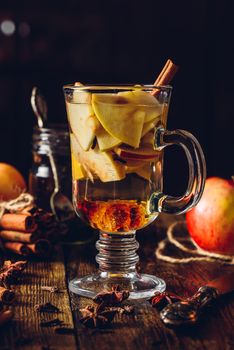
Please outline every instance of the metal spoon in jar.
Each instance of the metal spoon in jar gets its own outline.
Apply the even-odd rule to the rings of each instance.
[[[50,198],[50,206],[53,213],[57,218],[60,221],[67,221],[75,217],[75,213],[71,202],[68,198],[68,197],[63,194],[60,189],[59,180],[57,169],[52,151],[51,152],[51,148],[48,153],[48,156],[50,160],[50,163],[54,181],[54,190]]]
[[[31,95],[31,104],[33,111],[37,118],[37,124],[39,128],[44,128],[47,122],[47,112],[48,110],[46,101],[42,94],[40,93],[38,88],[37,87],[33,87]]]
[[[50,198],[50,206],[53,213],[59,221],[66,221],[71,219],[75,217],[74,209],[71,202],[68,197],[63,194],[60,189],[61,187],[59,183],[59,178],[57,169],[53,153],[50,147],[48,145],[48,155],[50,162],[54,183],[54,190]],[[39,128],[45,127],[47,120],[47,112],[48,110],[46,101],[42,94],[40,93],[38,88],[34,87],[32,90],[31,99],[31,103],[33,111],[37,118],[37,123]]]

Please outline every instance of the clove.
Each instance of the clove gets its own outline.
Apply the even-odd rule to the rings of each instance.
[[[60,312],[59,308],[52,304],[53,303],[48,302],[44,304],[36,304],[34,307],[35,311],[40,312],[52,313],[56,313]]]

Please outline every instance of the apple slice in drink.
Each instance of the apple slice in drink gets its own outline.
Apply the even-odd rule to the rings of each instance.
[[[156,120],[145,123],[144,124],[142,129],[142,133],[141,137],[145,136],[150,130],[154,129],[157,124],[158,119],[156,119]]]
[[[139,147],[140,140],[145,117],[145,112],[137,109],[137,106],[130,102],[125,98],[117,95],[111,94],[92,94],[92,106],[95,114],[106,131],[112,136],[118,139],[122,142],[136,148]]]
[[[100,150],[102,151],[106,151],[111,149],[121,144],[122,143],[121,140],[118,139],[112,136],[100,125],[100,126],[96,132],[96,136],[98,145]]]
[[[126,173],[131,173],[136,171],[134,170],[136,170],[145,165],[145,162],[142,162],[142,160],[137,160],[127,159],[125,165]]]
[[[143,178],[149,181],[151,174],[152,171],[150,162],[144,162],[141,160],[132,160],[128,159],[125,165],[126,172],[127,174],[132,173],[134,173]]]
[[[144,135],[141,139],[140,147],[145,147],[145,146],[149,147],[153,147],[154,143],[154,138],[155,140],[154,132],[152,131],[150,131]]]
[[[85,91],[75,90],[74,89],[72,100],[73,103],[82,104],[91,104],[92,94]]]
[[[79,163],[83,166],[85,170],[94,175],[97,175],[99,179],[103,182],[115,181],[123,179],[125,176],[125,168],[123,164],[116,160],[114,160],[111,152],[102,152],[97,148],[86,151],[85,152],[73,134],[71,134],[71,148],[74,155]]]
[[[95,134],[100,124],[98,120],[95,116],[92,108],[90,104],[74,103],[66,102],[67,111],[70,127],[75,136],[79,142],[84,151],[88,150],[91,146],[95,137]]]
[[[73,90],[73,94],[70,101],[69,102],[77,103],[82,104],[91,104],[92,95],[91,93],[84,90],[81,89],[83,88],[78,88],[80,89],[75,89]],[[74,85],[76,87],[82,87],[83,85],[83,84],[79,82],[75,82]]]
[[[125,146],[118,146],[120,147],[116,147],[114,150],[119,157],[123,159],[139,160],[144,161],[152,161],[156,158],[159,153],[159,152],[154,150],[150,147],[147,147],[145,146],[138,149],[133,149],[129,147]]]
[[[147,92],[140,90],[134,90],[136,91],[132,91],[120,92],[118,95],[123,97],[127,99],[130,103],[136,104],[138,109],[142,110],[146,112],[144,123],[149,122],[155,119],[161,115],[162,113],[163,105],[159,103],[157,99],[154,96]]]
[[[151,166],[151,164],[150,163],[146,163],[144,166],[139,168],[134,171],[137,175],[149,181],[151,176],[152,171]]]
[[[71,153],[71,157],[72,171],[72,176],[73,180],[77,180],[87,178],[88,176],[84,168],[83,167],[77,160],[73,153]]]

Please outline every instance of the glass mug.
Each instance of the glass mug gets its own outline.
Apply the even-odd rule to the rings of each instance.
[[[136,270],[136,264],[139,259],[136,253],[139,245],[135,238],[135,232],[149,224],[162,212],[176,214],[184,213],[197,204],[202,194],[206,175],[205,159],[201,148],[195,137],[188,132],[183,130],[166,131],[167,117],[172,88],[168,86],[129,85],[113,86],[87,86],[65,85],[64,92],[70,131],[73,187],[73,203],[77,215],[94,228],[99,229],[100,233],[96,246],[99,252],[95,258],[100,267],[96,274],[76,278],[69,282],[69,287],[72,292],[88,297],[93,297],[103,289],[110,289],[117,284],[130,291],[130,299],[150,298],[156,291],[163,292],[166,287],[165,281],[158,277],[145,274],[139,274]],[[175,197],[164,194],[163,189],[163,149],[173,144],[180,145],[184,150],[187,157],[189,169],[189,179],[187,189],[184,195],[180,197]]]

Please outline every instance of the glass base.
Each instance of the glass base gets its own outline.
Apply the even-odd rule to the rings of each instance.
[[[152,275],[144,274],[130,273],[126,275],[122,276],[116,276],[116,275],[103,272],[98,273],[93,275],[89,275],[82,278],[75,278],[69,282],[69,287],[70,291],[81,296],[92,298],[96,296],[95,295],[104,290],[111,290],[113,286],[119,285],[121,289],[125,289],[129,290],[130,294],[129,299],[147,299],[153,296],[157,292],[161,292],[165,291],[166,287],[165,281],[159,278]]]

